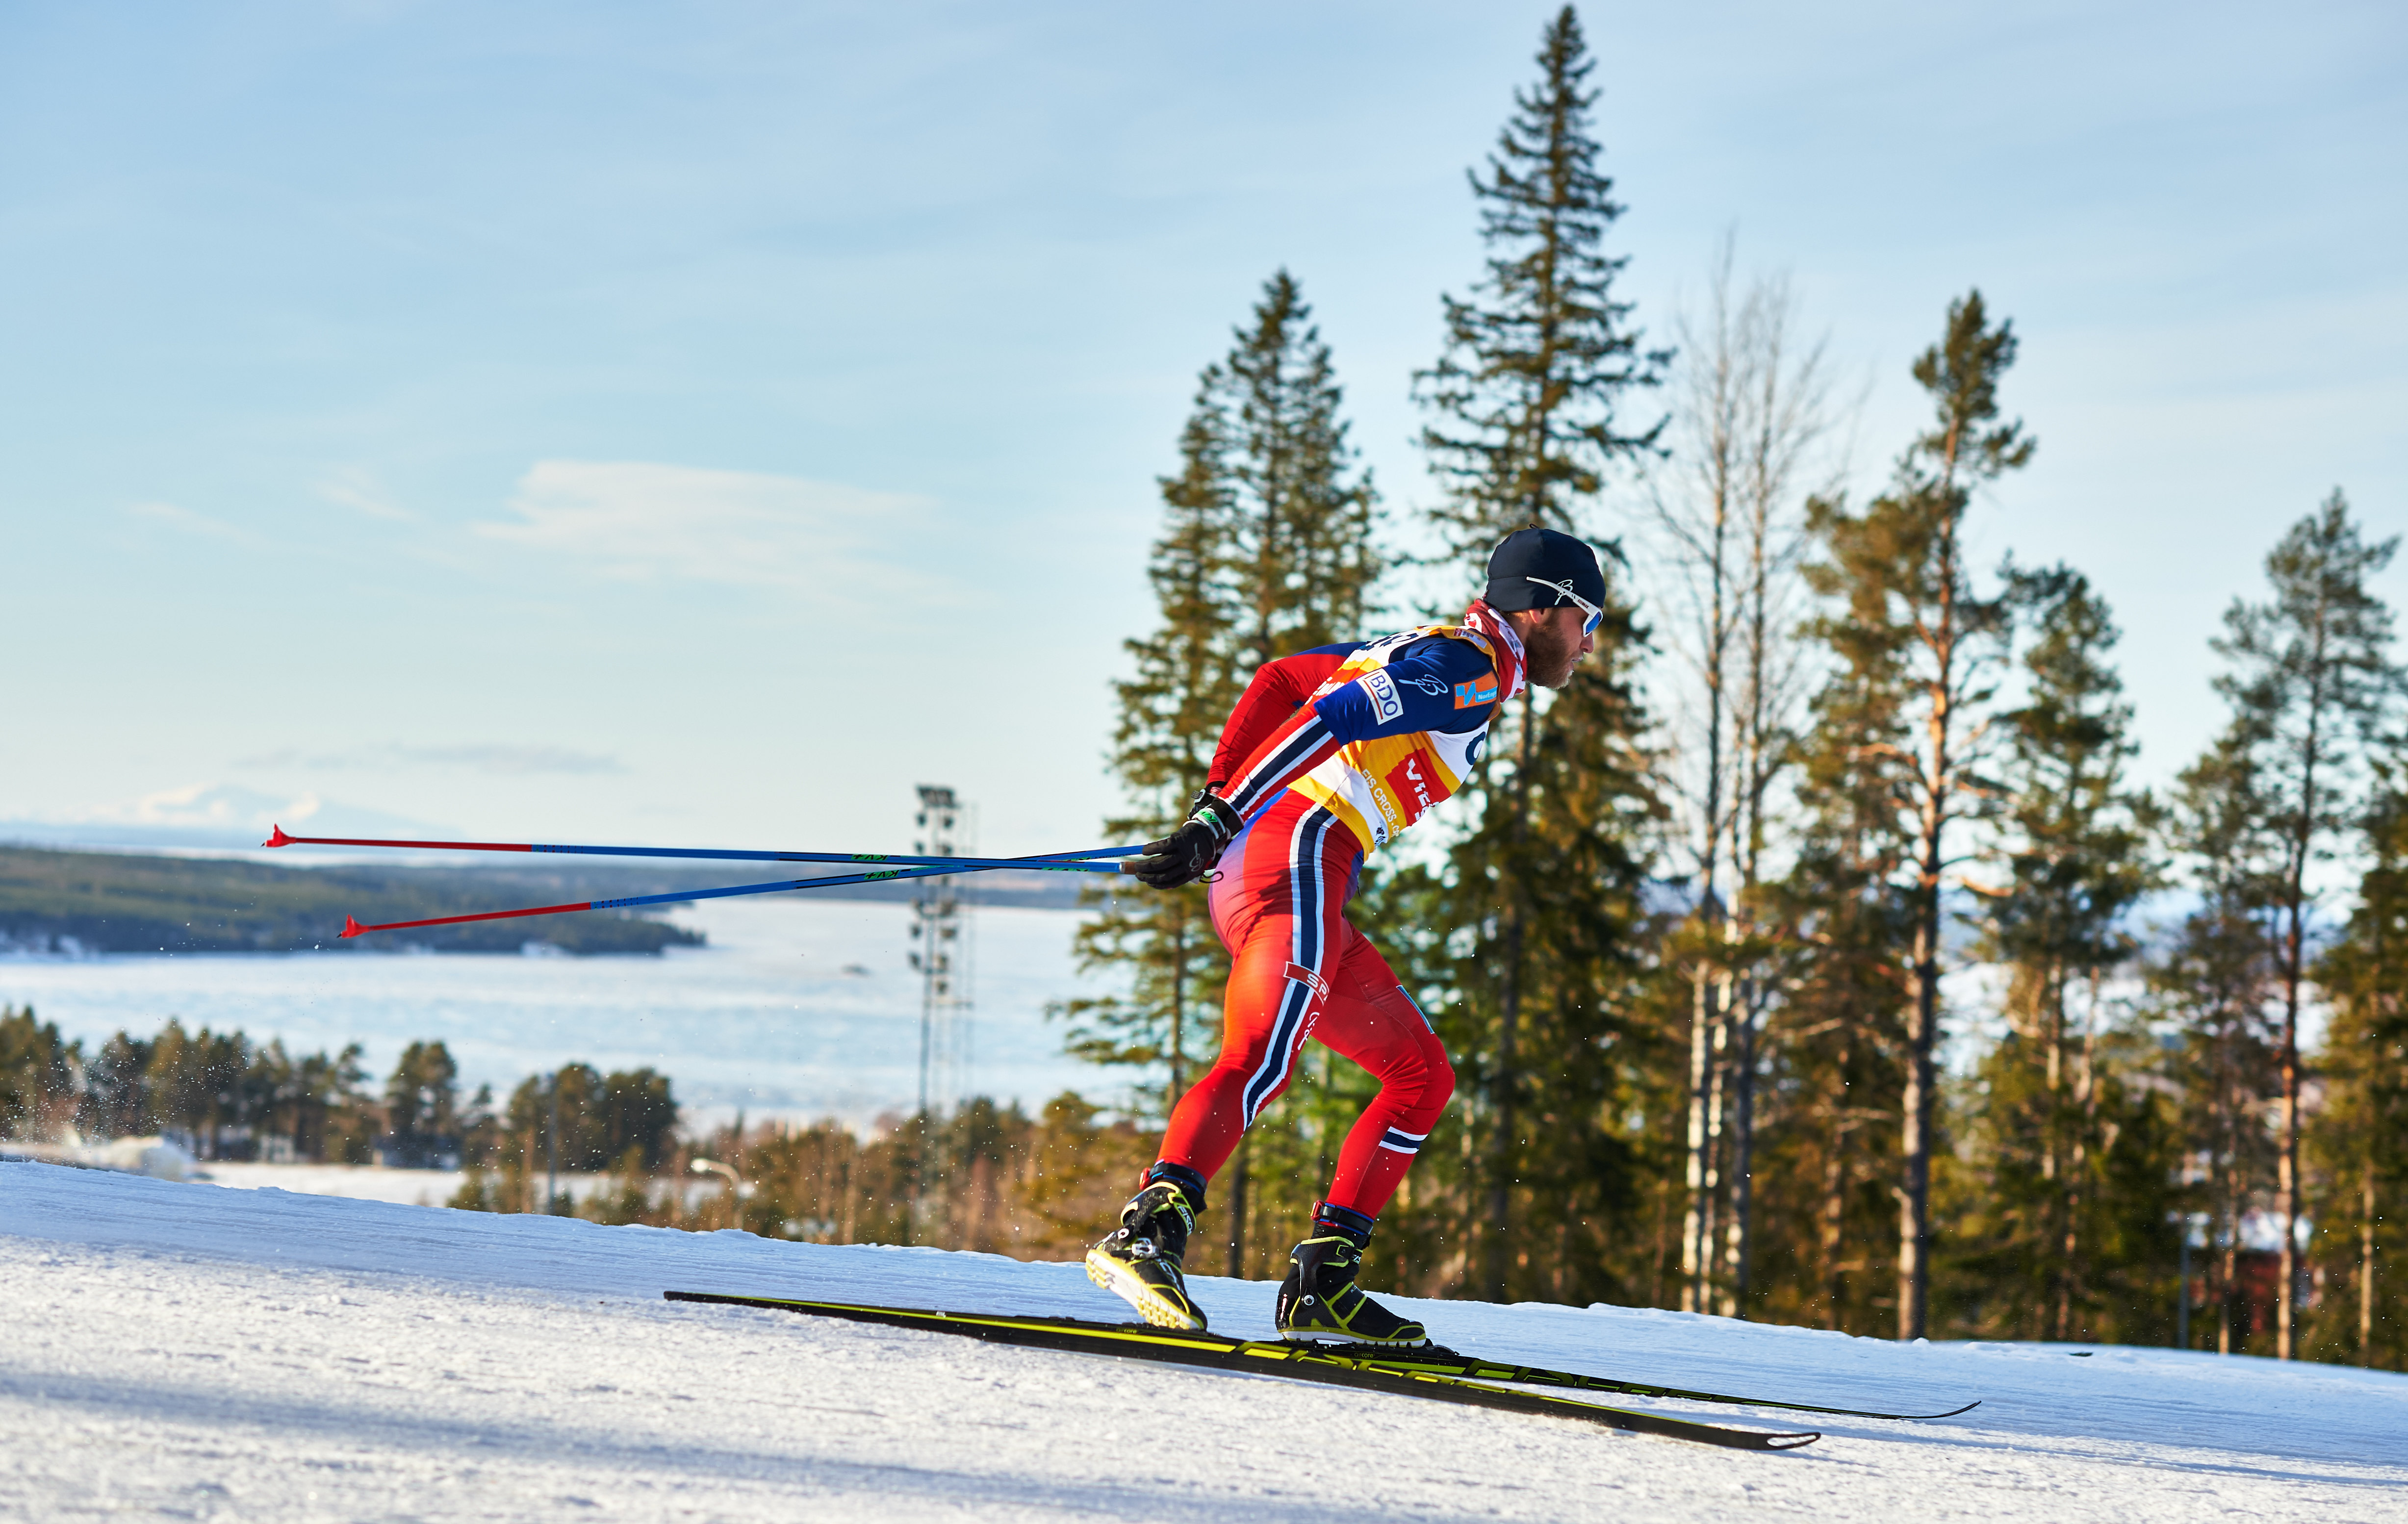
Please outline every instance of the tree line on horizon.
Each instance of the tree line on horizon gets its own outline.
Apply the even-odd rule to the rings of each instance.
[[[1032,1118],[1019,1107],[974,1098],[941,1115],[894,1116],[862,1131],[833,1120],[686,1128],[669,1078],[648,1067],[606,1073],[580,1061],[525,1077],[502,1099],[487,1085],[464,1095],[456,1061],[440,1040],[409,1043],[380,1090],[370,1086],[359,1046],[299,1056],[236,1031],[190,1030],[172,1018],[150,1039],[120,1032],[91,1052],[27,1007],[0,1007],[0,1139],[47,1143],[161,1137],[197,1161],[381,1165],[460,1174],[446,1204],[459,1209],[580,1217],[591,1221],[706,1231],[733,1228],[790,1241],[920,1245],[1040,1258],[1075,1257],[1115,1205],[1149,1141],[1135,1122],[1066,1091]],[[581,1189],[563,1189],[563,1175],[608,1176]]]
[[[488,1085],[462,1096],[457,1065],[442,1041],[412,1042],[380,1091],[369,1090],[358,1043],[334,1053],[289,1054],[280,1038],[261,1045],[240,1031],[189,1030],[172,1018],[150,1039],[119,1031],[90,1053],[28,1007],[0,1009],[0,1138],[47,1142],[159,1137],[183,1147],[194,1160],[361,1164],[510,1173],[523,1179],[551,1172],[658,1171],[676,1150],[679,1113],[668,1078],[649,1068],[604,1073],[579,1061],[524,1079],[499,1104]]]
[[[1870,1332],[2150,1343],[2402,1366],[2408,1340],[2380,1268],[2403,1246],[2396,1204],[2408,1182],[2408,801],[2391,612],[2370,588],[2397,543],[2367,539],[2338,490],[2275,539],[2261,597],[2235,602],[2214,646],[2226,726],[2168,790],[2141,789],[2112,609],[2077,567],[1973,564],[1967,527],[2038,448],[2000,397],[2019,340],[1975,290],[1954,301],[1911,374],[1931,410],[1878,492],[1852,495],[1830,463],[1841,411],[1784,281],[1735,282],[1726,246],[1703,312],[1655,349],[1614,288],[1616,204],[1591,126],[1593,64],[1571,7],[1555,17],[1495,152],[1470,180],[1487,259],[1467,292],[1443,296],[1444,348],[1414,382],[1438,499],[1398,524],[1350,448],[1335,364],[1295,276],[1280,269],[1198,384],[1152,554],[1158,623],[1130,642],[1111,758],[1130,804],[1109,832],[1163,833],[1203,785],[1223,719],[1263,661],[1458,611],[1491,545],[1526,524],[1575,532],[1606,548],[1612,608],[1573,684],[1501,713],[1473,782],[1421,841],[1372,859],[1353,913],[1432,1017],[1458,1067],[1457,1098],[1382,1224],[1366,1272],[1410,1294],[1653,1305]],[[1125,992],[1063,1003],[1076,1053],[1131,1072],[1141,1113],[1158,1119],[1211,1059],[1226,962],[1197,888],[1110,897],[1078,936],[1083,966],[1121,974]],[[1369,1081],[1317,1047],[1218,1180],[1189,1268],[1276,1276]]]

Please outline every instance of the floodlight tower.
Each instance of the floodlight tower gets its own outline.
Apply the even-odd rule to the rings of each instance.
[[[919,1109],[927,1117],[932,1103],[949,1100],[957,1084],[968,1044],[967,1015],[970,1003],[970,947],[965,901],[954,877],[945,876],[919,879],[913,902],[911,965],[923,975],[923,1007],[919,1078]],[[953,857],[968,844],[972,815],[949,786],[920,785],[916,855]]]

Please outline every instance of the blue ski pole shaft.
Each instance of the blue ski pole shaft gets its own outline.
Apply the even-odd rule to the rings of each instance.
[[[1005,860],[982,864],[944,863],[876,870],[852,874],[695,890],[687,890],[362,926],[349,916],[340,936],[345,939],[370,932],[482,921],[602,909],[626,908],[849,885],[1028,866],[1025,860]],[[1098,871],[1121,871],[1114,867]]]

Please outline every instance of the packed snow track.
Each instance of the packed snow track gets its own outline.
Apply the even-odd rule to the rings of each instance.
[[[0,1517],[729,1519],[1103,1518],[1145,1520],[1726,1519],[1742,1513],[1834,1519],[2408,1519],[2408,1378],[2336,1368],[2103,1346],[1899,1344],[1656,1312],[1452,1303],[1399,1303],[1444,1343],[1491,1358],[1594,1371],[1633,1380],[1836,1403],[1983,1406],[1941,1423],[1819,1419],[1823,1442],[1792,1454],[1743,1453],[1390,1395],[979,1343],[938,1334],[662,1300],[671,1289],[1095,1317],[1115,1315],[1077,1267],[927,1250],[824,1246],[181,1184],[34,1163],[1,1163]],[[1197,1295],[1220,1331],[1268,1336],[1270,1285],[1199,1277]],[[1792,1430],[1797,1415],[1636,1399],[1603,1400],[1741,1425]]]

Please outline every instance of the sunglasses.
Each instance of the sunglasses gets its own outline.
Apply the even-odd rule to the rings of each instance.
[[[1600,606],[1588,602],[1570,591],[1569,579],[1559,583],[1526,576],[1526,581],[1546,588],[1584,611],[1584,636],[1594,635],[1599,627],[1603,611]]]

